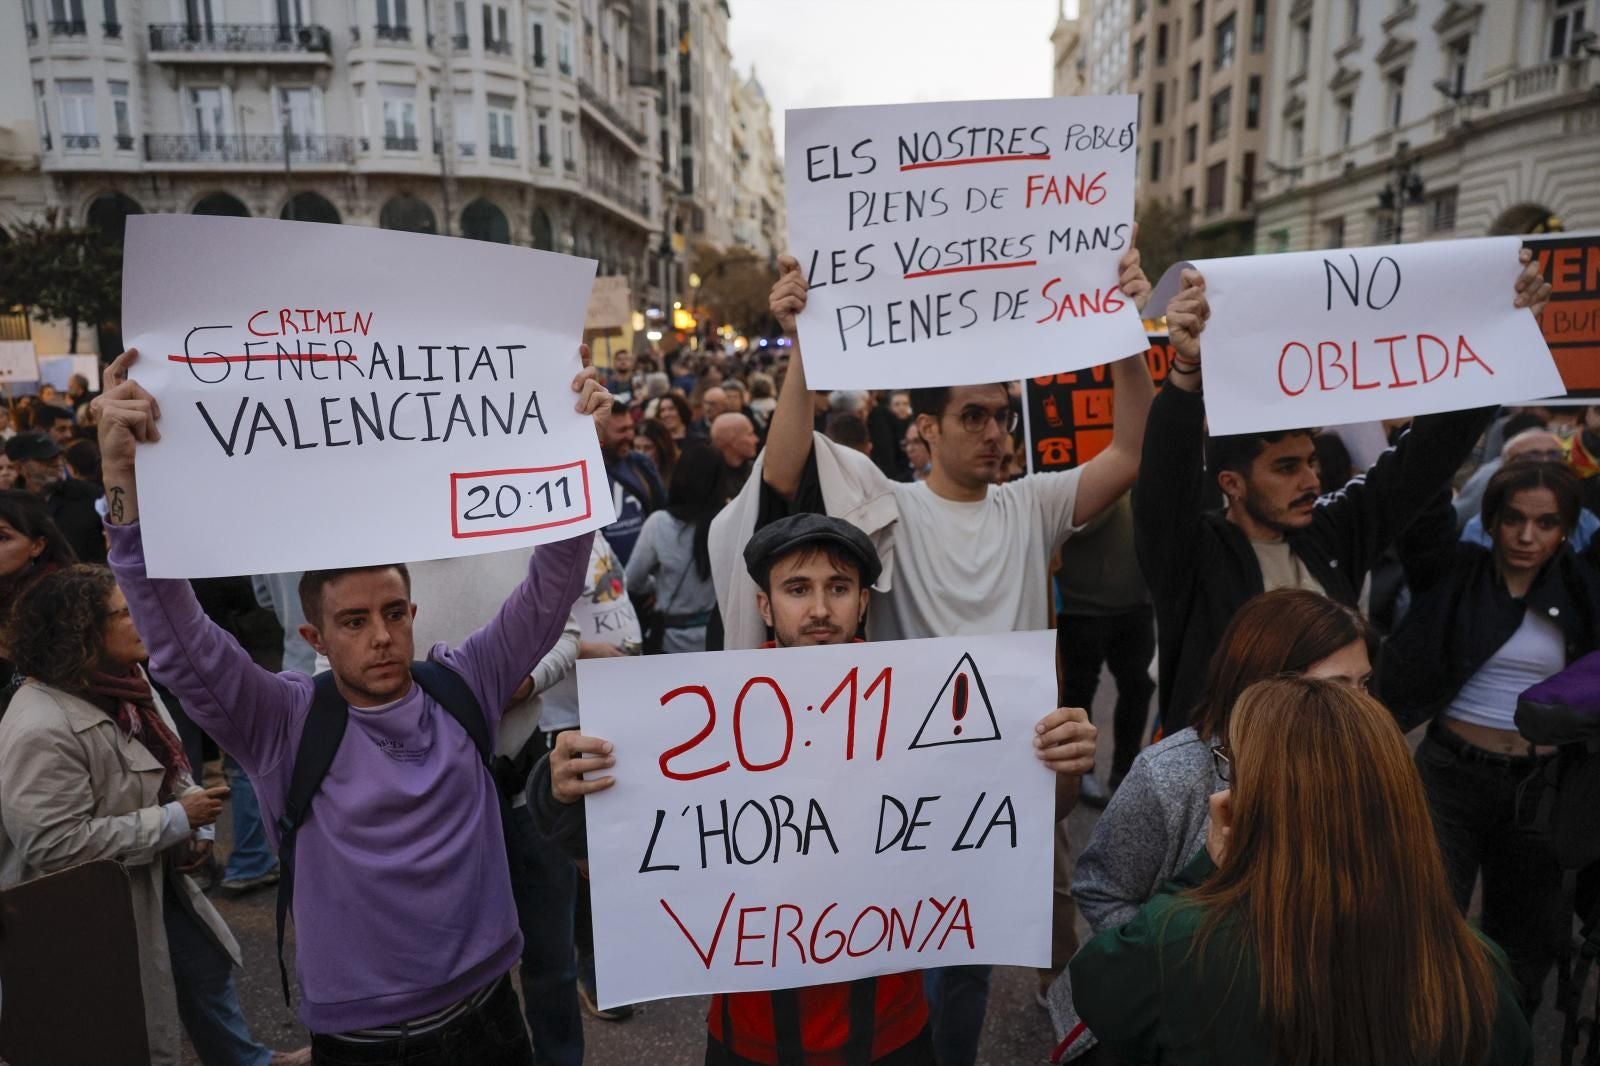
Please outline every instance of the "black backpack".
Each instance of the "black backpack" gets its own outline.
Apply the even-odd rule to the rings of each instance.
[[[337,689],[331,671],[314,677],[314,696],[296,752],[284,813],[277,823],[280,835],[279,859],[280,875],[276,903],[277,956],[285,1003],[291,1003],[288,974],[282,957],[285,931],[293,896],[295,842],[298,831],[309,815],[311,802],[329,770],[343,738],[350,706]],[[496,793],[500,800],[503,832],[512,832],[506,790],[499,774],[487,718],[466,681],[452,669],[431,660],[411,663],[412,679],[462,727],[472,740],[486,769],[496,781]]]
[[[1600,955],[1600,807],[1600,651],[1578,660],[1561,672],[1521,694],[1515,719],[1519,732],[1533,744],[1557,746],[1558,754],[1541,769],[1543,786],[1533,825],[1546,836],[1566,873],[1563,908],[1572,908],[1581,920],[1579,937],[1568,945],[1558,962],[1557,1008],[1566,1016],[1561,1055],[1564,1066],[1572,1064],[1581,1038],[1587,1034],[1588,1044],[1584,1061],[1587,1066],[1600,1066],[1600,998],[1594,1015],[1583,1016],[1581,998],[1592,966]]]

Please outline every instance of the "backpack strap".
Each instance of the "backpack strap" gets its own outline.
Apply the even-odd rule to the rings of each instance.
[[[487,720],[475,695],[463,677],[445,665],[431,660],[413,662],[411,666],[412,677],[425,693],[444,709],[466,732],[473,742],[483,763],[492,775],[494,770],[493,741]]]
[[[276,933],[277,957],[285,1005],[290,1005],[289,981],[283,955],[286,922],[291,909],[295,867],[295,845],[298,830],[308,815],[312,800],[330,768],[342,740],[348,720],[348,704],[337,689],[331,671],[314,677],[313,699],[296,752],[283,814],[277,823],[280,836],[279,855],[280,876],[276,902]]]
[[[846,1066],[870,1066],[876,1033],[877,977],[868,977],[851,982],[849,986],[849,1027],[845,1053]]]

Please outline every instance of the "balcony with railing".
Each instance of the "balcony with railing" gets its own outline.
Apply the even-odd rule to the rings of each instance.
[[[214,164],[246,169],[283,167],[286,157],[291,165],[333,167],[347,165],[354,161],[354,141],[350,136],[313,134],[267,135],[218,134],[146,134],[145,139],[145,159],[152,164]]]
[[[252,62],[331,64],[331,35],[325,27],[318,25],[293,26],[274,24],[220,24],[179,23],[150,25],[150,57],[157,62],[182,63],[245,60]]]
[[[400,45],[409,44],[413,38],[410,25],[392,25],[380,24],[374,27],[374,36],[376,41],[381,44],[391,44]]]
[[[48,24],[48,31],[51,38],[62,38],[85,37],[87,33],[87,23],[83,20],[51,20]]]
[[[630,218],[636,220],[650,218],[648,195],[592,175],[585,179],[584,185],[586,190],[600,200],[615,208]]]
[[[489,147],[489,155],[493,158],[503,160],[516,160],[516,148],[514,144],[495,144],[491,143]]]
[[[100,144],[100,138],[98,134],[90,133],[68,133],[63,135],[63,147],[66,152],[87,152],[98,151]]]
[[[458,51],[465,51],[469,50],[470,44],[470,39],[468,35],[464,34],[454,34],[451,38],[453,48]]]
[[[119,22],[108,22],[102,23],[102,33],[104,38],[108,40],[119,40],[122,36],[123,25]]]
[[[593,86],[586,79],[579,77],[578,82],[580,101],[603,117],[614,129],[615,134],[641,147],[647,144],[648,137],[644,131],[632,123]]]
[[[398,152],[416,152],[419,147],[418,138],[414,135],[407,136],[397,135],[385,135],[383,139],[384,150]]]
[[[510,56],[512,52],[512,42],[508,39],[493,39],[485,41],[485,52],[491,55],[506,57]]]

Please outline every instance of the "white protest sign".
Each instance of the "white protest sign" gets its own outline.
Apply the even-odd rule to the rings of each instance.
[[[91,354],[57,354],[38,356],[39,381],[49,383],[64,391],[69,387],[71,376],[78,375],[84,378],[91,392],[101,392],[101,368],[99,356]]]
[[[124,318],[128,344],[141,352],[133,376],[161,402],[160,442],[138,449],[140,511],[146,557],[152,577],[191,577],[272,572],[471,555],[568,537],[612,521],[612,509],[593,424],[576,410],[570,383],[581,367],[577,351],[594,262],[509,246],[351,226],[217,217],[146,215],[130,219],[125,250]]]
[[[1175,264],[1159,281],[1148,306],[1151,314],[1161,314],[1181,288],[1181,271],[1191,267],[1203,273],[1211,314],[1202,337],[1206,414],[1212,434],[1231,434],[1357,422],[1494,405],[1565,391],[1537,319],[1527,310],[1513,307],[1514,284],[1521,270],[1518,237],[1505,237],[1204,260]]]
[[[0,382],[4,384],[39,381],[39,373],[33,340],[0,341]]]
[[[1116,96],[792,110],[786,113],[786,169],[791,246],[810,282],[806,311],[798,319],[809,384],[818,389],[922,387],[1012,380],[1098,365],[1145,349],[1140,315],[1118,288],[1118,262],[1131,242],[1135,184],[1136,96]]]
[[[1048,966],[1052,896],[1054,777],[1033,754],[1034,726],[1055,706],[1052,633],[1032,633],[580,661],[578,676],[585,731],[615,743],[615,787],[586,799],[599,997],[604,1005],[711,992],[788,988],[964,962]]]

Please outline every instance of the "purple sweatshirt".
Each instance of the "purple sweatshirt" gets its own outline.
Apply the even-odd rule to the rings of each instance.
[[[405,698],[379,708],[352,708],[342,743],[298,836],[293,907],[301,1019],[312,1032],[333,1033],[399,1023],[449,1006],[514,967],[522,951],[495,788],[469,736],[414,683]],[[154,675],[180,698],[187,713],[244,767],[255,787],[265,826],[275,848],[295,755],[312,699],[312,682],[303,673],[274,674],[257,666],[233,638],[204,615],[187,581],[147,578],[139,527],[109,525],[110,561],[150,655]],[[440,643],[430,655],[465,677],[495,731],[506,702],[559,637],[571,606],[582,589],[593,536],[586,534],[538,549],[525,580],[512,592],[495,618],[452,650]]]

